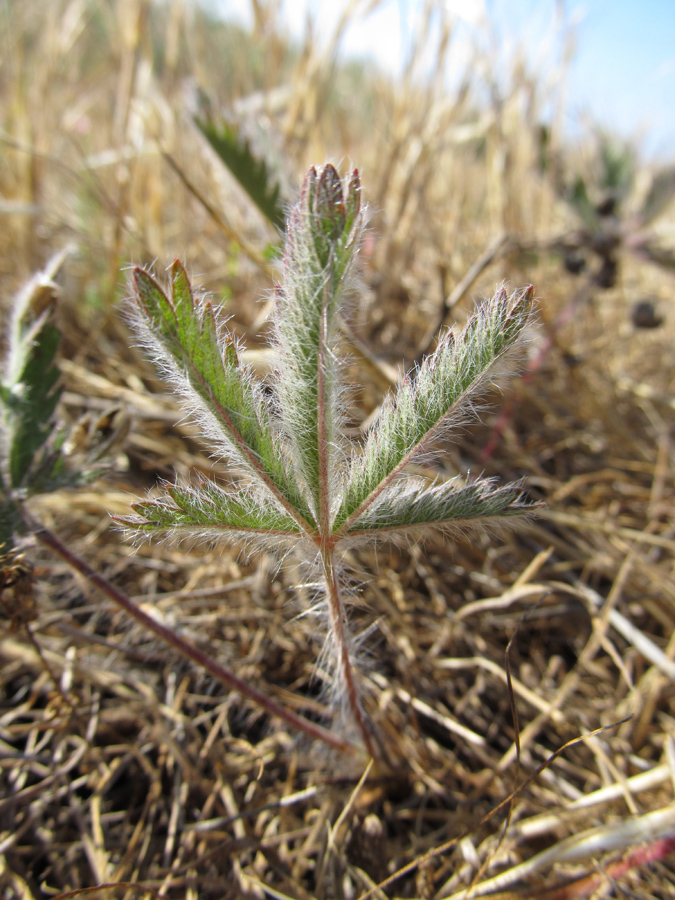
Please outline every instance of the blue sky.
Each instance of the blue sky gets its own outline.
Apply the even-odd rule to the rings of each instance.
[[[563,10],[565,20],[576,36],[576,50],[568,75],[567,124],[571,134],[584,129],[589,118],[607,128],[637,139],[646,158],[675,159],[675,0],[479,0],[433,0],[439,13],[450,11],[459,18],[453,53],[454,65],[460,69],[474,42],[485,43],[489,30],[497,38],[500,55],[506,60],[516,47],[526,48],[532,69],[552,73],[561,50],[560,31],[556,29],[556,11]],[[380,66],[396,75],[405,59],[410,36],[420,16],[425,0],[382,0],[375,12],[351,26],[341,47],[345,55],[373,56]],[[318,24],[319,33],[327,33],[337,20],[346,0],[282,0],[282,9],[289,31],[299,37],[303,34],[308,9]],[[212,5],[246,20],[250,14],[250,0],[210,0]]]
[[[586,15],[579,26],[579,47],[570,80],[570,98],[580,111],[585,105],[604,123],[630,134],[637,131],[643,134],[645,147],[649,153],[673,159],[675,155],[675,0],[585,0]]]

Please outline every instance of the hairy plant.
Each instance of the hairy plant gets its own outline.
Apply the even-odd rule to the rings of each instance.
[[[79,486],[95,479],[104,467],[102,459],[113,442],[123,433],[126,422],[116,409],[94,423],[79,422],[76,429],[70,429],[55,415],[61,395],[60,374],[56,360],[61,335],[53,320],[58,293],[54,279],[71,249],[67,248],[53,257],[42,271],[35,274],[18,293],[12,304],[8,331],[5,337],[6,349],[4,365],[0,374],[0,554],[8,554],[15,548],[18,537],[26,531],[20,505],[30,497],[69,487]],[[84,432],[85,426],[88,434],[79,436],[76,431]]]
[[[519,483],[500,486],[488,479],[433,482],[408,472],[408,466],[429,455],[435,443],[468,417],[476,393],[493,378],[495,366],[516,346],[532,314],[532,287],[509,294],[502,288],[476,311],[460,335],[447,330],[433,353],[386,398],[376,421],[361,446],[352,446],[345,437],[346,391],[337,347],[340,323],[353,290],[355,263],[365,220],[357,171],[343,182],[331,165],[309,171],[287,225],[282,284],[276,289],[274,322],[277,368],[269,384],[263,385],[250,372],[232,335],[220,324],[208,299],[194,295],[182,264],[173,262],[168,293],[148,272],[138,267],[133,273],[134,321],[142,340],[218,454],[236,470],[238,484],[223,486],[210,482],[167,484],[164,495],[135,504],[136,516],[123,520],[133,534],[227,541],[296,551],[310,568],[312,582],[320,585],[311,610],[320,613],[327,629],[322,661],[331,673],[333,697],[347,732],[354,730],[369,754],[375,755],[372,727],[366,715],[355,659],[358,647],[346,607],[350,591],[341,551],[375,541],[416,539],[428,527],[454,533],[473,527],[493,528],[531,511]]]
[[[14,627],[22,627],[60,692],[59,684],[44,658],[29,624],[38,617],[33,590],[33,568],[25,552],[30,536],[46,546],[140,624],[230,688],[314,740],[319,740],[344,753],[357,749],[347,741],[277,703],[268,694],[255,688],[138,607],[125,593],[99,573],[34,516],[29,509],[31,498],[56,490],[79,487],[95,479],[107,467],[106,459],[123,439],[129,426],[126,417],[116,407],[90,422],[85,416],[70,429],[59,415],[60,381],[57,356],[60,334],[53,321],[58,292],[54,279],[69,250],[59,253],[23,287],[13,303],[6,343],[6,361],[0,376],[0,617],[8,618]]]

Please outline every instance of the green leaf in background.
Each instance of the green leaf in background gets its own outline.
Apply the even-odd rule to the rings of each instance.
[[[48,320],[44,320],[27,353],[25,365],[13,390],[6,391],[5,395],[8,412],[15,422],[9,452],[9,473],[12,487],[17,488],[22,486],[36,455],[45,443],[53,430],[52,417],[61,394],[57,384],[60,374],[54,362],[60,339],[60,332]]]
[[[56,361],[61,335],[52,320],[59,290],[53,280],[73,247],[68,247],[53,256],[43,270],[35,274],[14,298],[7,336],[5,357],[0,375],[0,553],[12,550],[16,536],[26,531],[21,509],[22,501],[28,497],[64,488],[83,485],[96,479],[104,467],[102,456],[114,448],[119,437],[124,435],[125,420],[123,415],[105,414],[88,433],[73,439],[84,428],[84,418],[71,430],[56,414],[62,390],[59,384],[60,374]]]
[[[598,216],[595,208],[590,199],[585,181],[581,176],[577,176],[567,195],[568,201],[587,227],[593,230],[599,228]]]
[[[619,205],[628,196],[634,181],[636,166],[635,153],[631,146],[609,136],[604,135],[600,137],[599,152],[599,164],[600,168],[598,185],[603,191],[610,192]]]
[[[265,160],[256,156],[252,150],[249,141],[241,136],[235,125],[224,121],[217,124],[207,118],[196,118],[196,123],[199,128],[228,169],[268,221],[280,230],[284,230],[286,218],[285,208],[279,184],[274,180]]]

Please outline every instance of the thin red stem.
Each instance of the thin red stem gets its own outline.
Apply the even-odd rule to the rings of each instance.
[[[270,715],[278,718],[311,738],[322,742],[335,749],[352,753],[356,752],[355,746],[322,727],[289,710],[248,684],[196,647],[144,612],[124,593],[97,572],[91,566],[70,550],[46,527],[32,518],[25,509],[21,511],[25,522],[38,540],[53,551],[143,626],[222,682],[229,688],[236,691],[262,708]]]
[[[351,663],[346,633],[344,611],[340,593],[339,581],[335,567],[333,546],[324,544],[321,550],[326,586],[326,590],[332,638],[335,644],[338,659],[339,675],[345,687],[349,709],[363,738],[365,748],[372,758],[376,756],[371,735],[367,726],[361,706],[353,668]]]
[[[348,707],[363,738],[365,748],[371,757],[375,756],[372,739],[366,724],[359,700],[358,691],[351,662],[345,624],[344,608],[341,600],[339,581],[335,566],[334,551],[335,542],[331,536],[329,482],[329,448],[327,422],[328,411],[327,358],[327,308],[330,286],[330,281],[324,288],[322,313],[320,322],[317,367],[317,425],[319,525],[319,543],[325,579],[331,634],[335,647],[339,672],[338,676],[343,682],[347,696]]]

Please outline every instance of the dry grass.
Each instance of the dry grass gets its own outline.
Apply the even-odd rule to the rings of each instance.
[[[475,75],[452,97],[433,76],[415,77],[427,40],[419,34],[418,61],[395,91],[381,76],[335,67],[339,51],[321,55],[308,45],[290,53],[269,5],[258,3],[258,32],[250,41],[209,28],[190,5],[174,1],[159,9],[142,0],[6,0],[1,9],[0,110],[1,286],[4,299],[53,252],[72,239],[79,250],[65,267],[60,314],[64,338],[64,413],[70,420],[121,403],[133,416],[133,427],[110,475],[85,491],[36,499],[32,509],[86,559],[153,613],[296,711],[324,717],[313,667],[317,651],[311,626],[302,618],[292,570],[278,574],[268,560],[145,546],[135,553],[121,542],[108,517],[173,470],[215,472],[150,368],[134,349],[114,307],[124,265],[183,257],[203,286],[228,298],[233,327],[256,349],[266,331],[256,300],[272,287],[262,250],[274,236],[205,145],[185,111],[184,80],[191,73],[225,105],[253,91],[283,87],[268,110],[269,136],[290,180],[326,157],[356,161],[375,214],[364,254],[364,301],[353,320],[360,338],[391,368],[410,363],[428,343],[430,321],[463,319],[474,296],[505,277],[537,285],[543,321],[532,348],[549,348],[529,376],[496,395],[482,425],[467,430],[447,452],[447,474],[481,467],[505,480],[522,476],[548,507],[529,529],[501,542],[437,543],[352,560],[368,577],[362,612],[364,626],[375,621],[368,705],[395,766],[361,771],[292,735],[137,629],[64,565],[36,546],[27,551],[36,578],[5,589],[0,645],[0,885],[7,900],[60,896],[100,884],[95,897],[455,898],[485,894],[550,898],[598,896],[673,897],[675,813],[675,552],[673,458],[673,316],[653,332],[631,326],[631,304],[646,295],[667,301],[673,277],[627,260],[617,288],[582,292],[554,258],[508,255],[509,241],[544,241],[569,227],[568,214],[536,167],[543,81],[518,63],[487,112],[475,104]],[[357,359],[353,374],[366,385],[354,405],[354,431],[381,401],[381,383]],[[494,453],[482,454],[502,408],[511,410]],[[504,654],[510,641],[510,670],[519,726],[519,763]],[[452,291],[486,250],[490,251],[464,293]],[[449,29],[437,63],[453,48]],[[407,871],[381,889],[376,886],[407,865]]]

